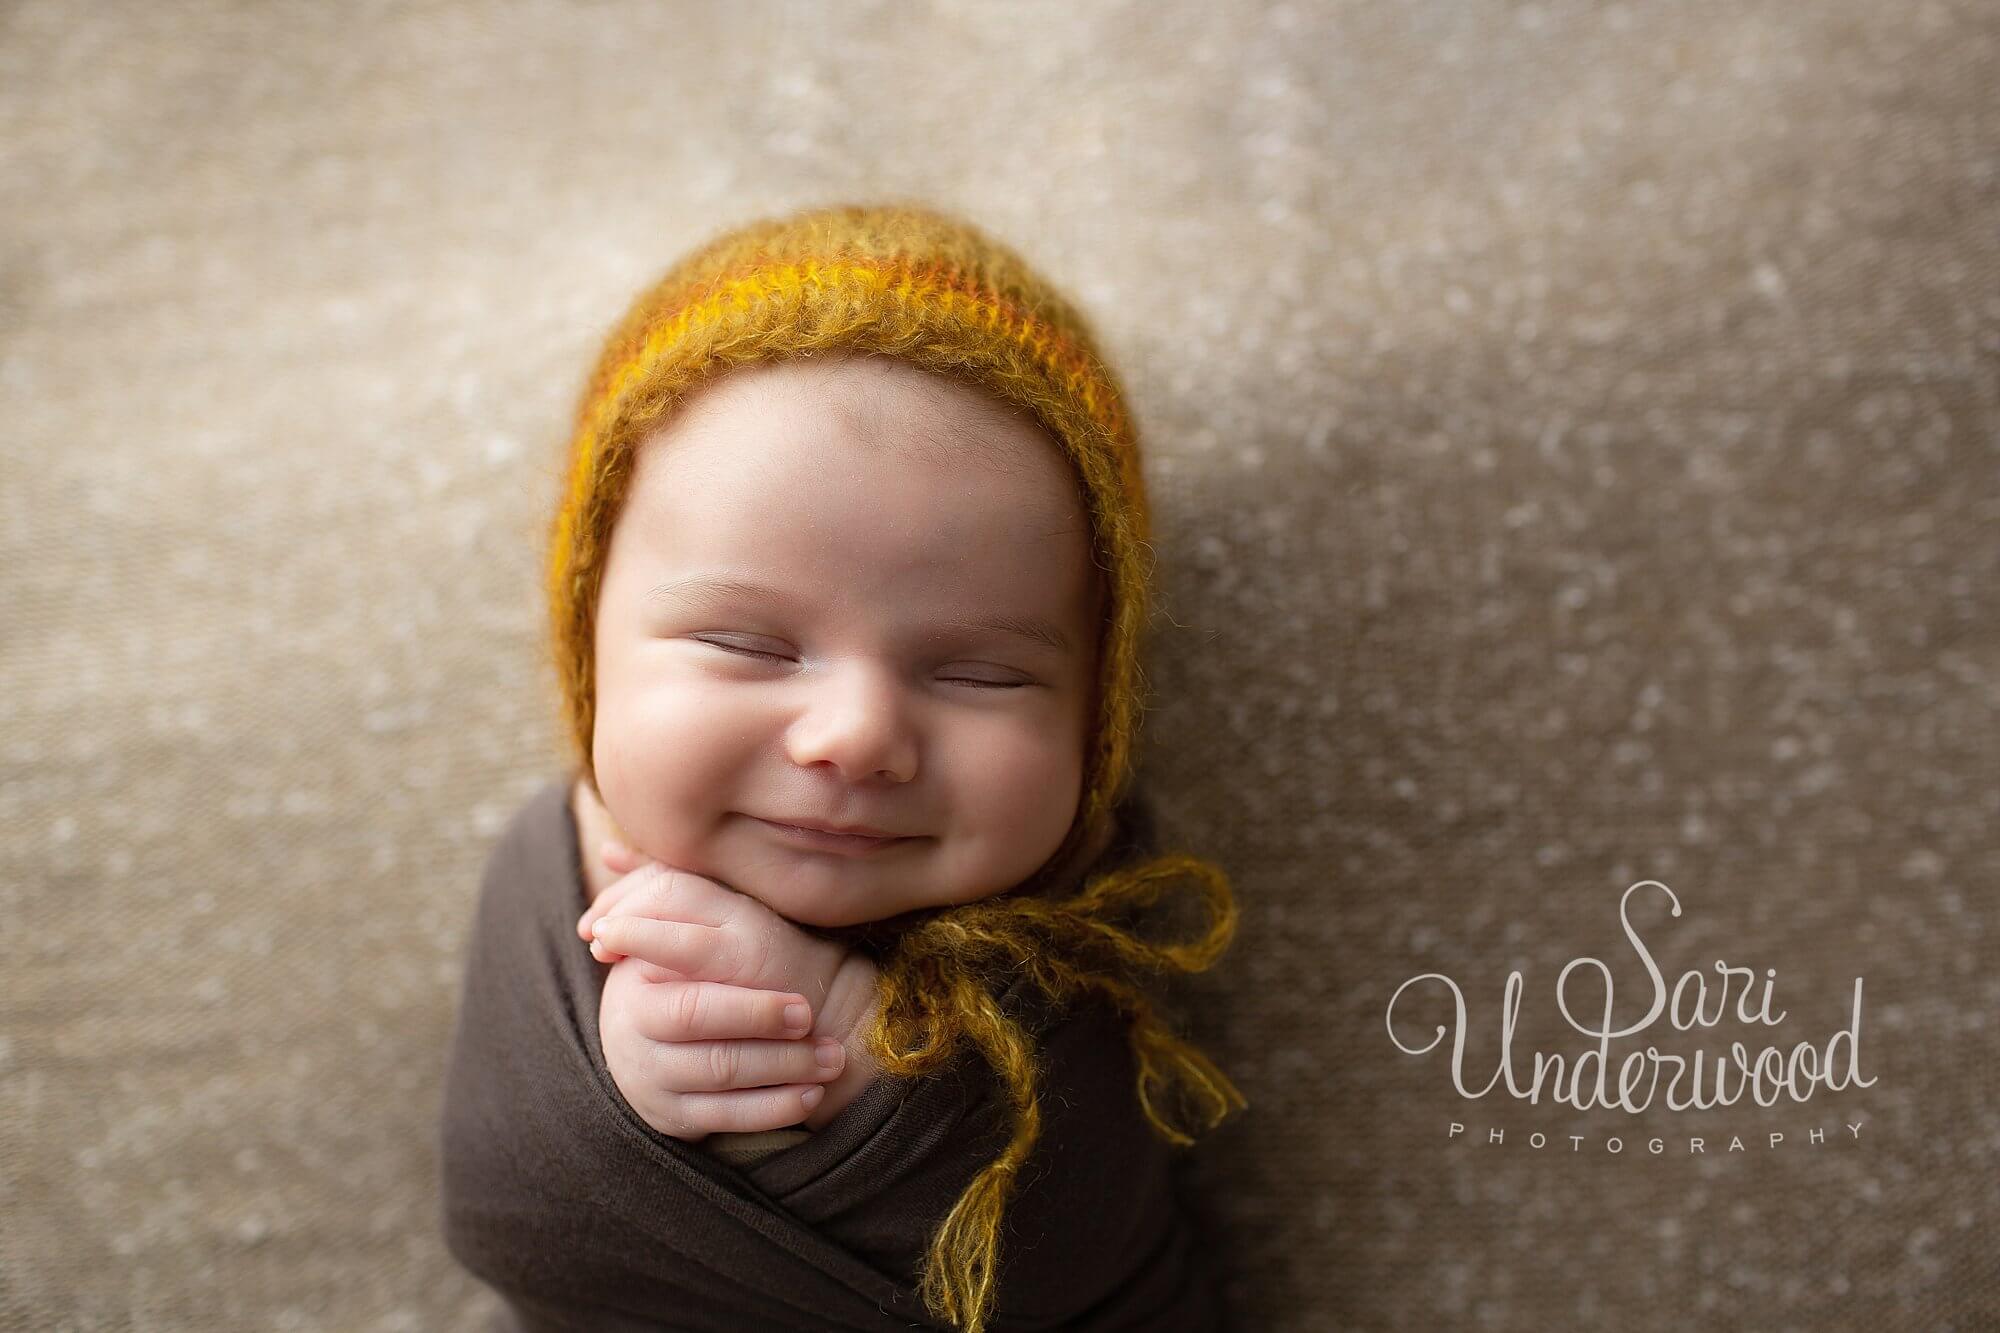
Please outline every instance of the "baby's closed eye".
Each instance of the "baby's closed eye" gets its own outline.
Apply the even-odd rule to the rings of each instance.
[[[983,689],[1020,689],[1038,683],[1031,679],[1004,678],[998,668],[954,664],[939,670],[949,673],[939,677],[943,682]],[[787,663],[793,660],[789,655],[710,637],[697,636],[695,641],[742,657],[778,663]],[[982,672],[977,675],[957,674],[965,671]]]

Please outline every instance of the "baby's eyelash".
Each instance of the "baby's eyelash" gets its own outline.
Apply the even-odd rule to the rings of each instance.
[[[791,660],[780,655],[716,641],[703,639],[698,641],[733,653],[775,661],[787,661]]]
[[[781,655],[708,639],[699,639],[698,642],[736,654],[778,662],[787,662],[791,660]],[[1021,689],[1029,682],[999,682],[959,677],[943,678],[950,682],[970,685],[985,689]]]

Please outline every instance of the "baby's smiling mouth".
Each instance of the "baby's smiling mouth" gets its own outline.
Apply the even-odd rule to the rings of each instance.
[[[798,824],[750,816],[755,820],[799,842],[828,850],[858,853],[899,844],[906,844],[917,840],[912,836],[878,832],[860,833],[836,830],[824,825]]]

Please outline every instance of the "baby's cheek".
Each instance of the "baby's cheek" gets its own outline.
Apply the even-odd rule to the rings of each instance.
[[[706,707],[692,692],[660,684],[616,700],[598,714],[594,740],[601,788],[610,804],[614,791],[630,806],[652,808],[683,790],[700,791],[706,781],[711,786],[720,757],[713,753],[718,735],[728,735],[716,708]]]
[[[962,889],[974,898],[1001,891],[1026,879],[1056,851],[1072,824],[1081,793],[1082,761],[1080,747],[1064,745],[1049,731],[992,735],[983,753],[974,755],[964,777],[969,798],[961,870]]]
[[[1022,818],[1038,830],[1046,852],[1052,852],[1069,828],[1082,793],[1084,754],[1081,742],[1053,728],[1038,734],[1022,758],[1022,769],[1032,775],[1021,782],[1018,788],[1023,805]]]
[[[631,815],[644,807],[644,798],[633,760],[633,736],[600,715],[594,738],[593,759],[597,788],[604,805],[619,830],[640,845],[644,845],[646,830],[632,826]]]

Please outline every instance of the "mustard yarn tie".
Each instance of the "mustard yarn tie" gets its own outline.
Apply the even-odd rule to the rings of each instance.
[[[1213,863],[1176,853],[1090,878],[1076,895],[1062,900],[997,897],[952,908],[906,933],[881,962],[878,1016],[865,1039],[881,1070],[905,1078],[937,1070],[969,1040],[1000,1078],[1013,1120],[1010,1141],[961,1194],[932,1240],[919,1290],[932,1314],[967,1333],[981,1333],[994,1303],[1002,1218],[1016,1181],[1042,1132],[1038,1093],[1043,1061],[1024,1026],[1006,1014],[980,979],[1024,976],[1061,1010],[1088,991],[1104,998],[1127,1019],[1136,1066],[1138,1102],[1156,1133],[1177,1146],[1192,1145],[1194,1132],[1212,1127],[1248,1101],[1206,1055],[1168,1029],[1139,983],[1167,969],[1186,973],[1206,970],[1225,952],[1235,933],[1239,913],[1225,873]],[[1169,888],[1196,888],[1208,915],[1208,926],[1193,939],[1159,945],[1128,930],[1119,918],[1153,906]]]

